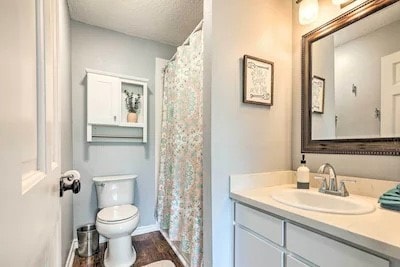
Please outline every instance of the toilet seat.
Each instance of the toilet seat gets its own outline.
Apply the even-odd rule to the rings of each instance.
[[[138,208],[132,205],[122,205],[118,206],[109,207],[102,209],[97,215],[97,221],[106,224],[113,224],[122,223],[131,220],[137,216],[138,214]]]

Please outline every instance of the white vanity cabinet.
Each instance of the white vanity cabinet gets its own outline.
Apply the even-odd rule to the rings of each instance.
[[[342,243],[292,224],[287,222],[286,227],[286,249],[302,257],[319,266],[334,267],[340,266],[343,267],[389,267],[390,265],[389,261]]]
[[[309,266],[334,267],[390,267],[390,262],[387,260],[351,246],[293,224],[286,219],[280,218],[235,202],[235,220],[234,224],[235,236],[235,247],[234,251],[235,267],[242,267],[246,266],[259,267],[305,267]]]
[[[251,267],[264,266],[283,266],[283,259],[284,255],[282,251],[264,240],[258,237],[249,231],[244,229],[237,225],[235,228],[235,267],[246,267],[253,266]]]
[[[289,267],[309,267],[313,265],[309,265],[305,263],[300,260],[296,259],[295,257],[291,255],[287,255],[286,258],[286,266]]]
[[[283,238],[282,231],[283,221],[240,204],[236,204],[235,211],[235,267],[262,266],[283,266],[284,258],[284,254],[280,247],[283,243]]]
[[[235,203],[235,210],[235,267],[246,267],[250,266],[254,267],[269,266],[275,266],[284,267],[284,251],[280,248],[284,245],[283,232],[283,221],[274,217],[238,203]]]
[[[147,143],[147,99],[148,95],[147,88],[148,79],[141,78],[123,75],[90,69],[86,69],[87,75],[87,142],[138,142]],[[137,122],[128,122],[127,118],[128,112],[125,103],[126,96],[125,91],[134,94],[135,98],[140,95],[140,107],[137,113],[138,118]]]

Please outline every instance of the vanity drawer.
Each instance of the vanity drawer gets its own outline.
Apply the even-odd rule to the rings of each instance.
[[[279,219],[243,205],[236,203],[235,206],[235,222],[249,229],[271,241],[277,244],[282,246],[284,245],[283,240],[283,220]]]
[[[389,267],[389,261],[360,250],[316,233],[312,232],[291,224],[287,222],[286,227],[286,246],[289,251],[298,255],[319,266],[328,267],[335,267],[339,266],[344,267]]]

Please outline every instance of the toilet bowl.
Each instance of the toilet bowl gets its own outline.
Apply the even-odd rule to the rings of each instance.
[[[131,233],[138,227],[139,217],[138,209],[132,205],[122,205],[102,209],[97,215],[96,224],[97,231],[102,235],[108,238],[108,246],[105,252],[104,259],[104,265],[107,267],[122,267],[131,266],[136,260],[136,253],[131,243]]]
[[[133,180],[138,176],[134,175],[127,175],[123,176],[115,176],[97,177],[93,178],[96,185],[96,189],[98,200],[98,206],[101,210],[97,213],[96,222],[96,228],[99,233],[108,239],[108,245],[104,255],[104,266],[109,267],[127,267],[132,265],[136,260],[136,252],[132,244],[131,235],[138,225],[139,221],[139,213],[138,208],[133,205]]]

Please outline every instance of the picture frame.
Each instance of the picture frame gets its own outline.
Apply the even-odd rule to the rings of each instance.
[[[273,96],[274,74],[274,63],[270,61],[247,55],[244,55],[243,62],[243,102],[248,103],[260,105],[271,106],[273,105]]]
[[[312,112],[314,113],[323,114],[324,112],[324,108],[325,88],[325,79],[321,77],[314,75],[312,78]]]

